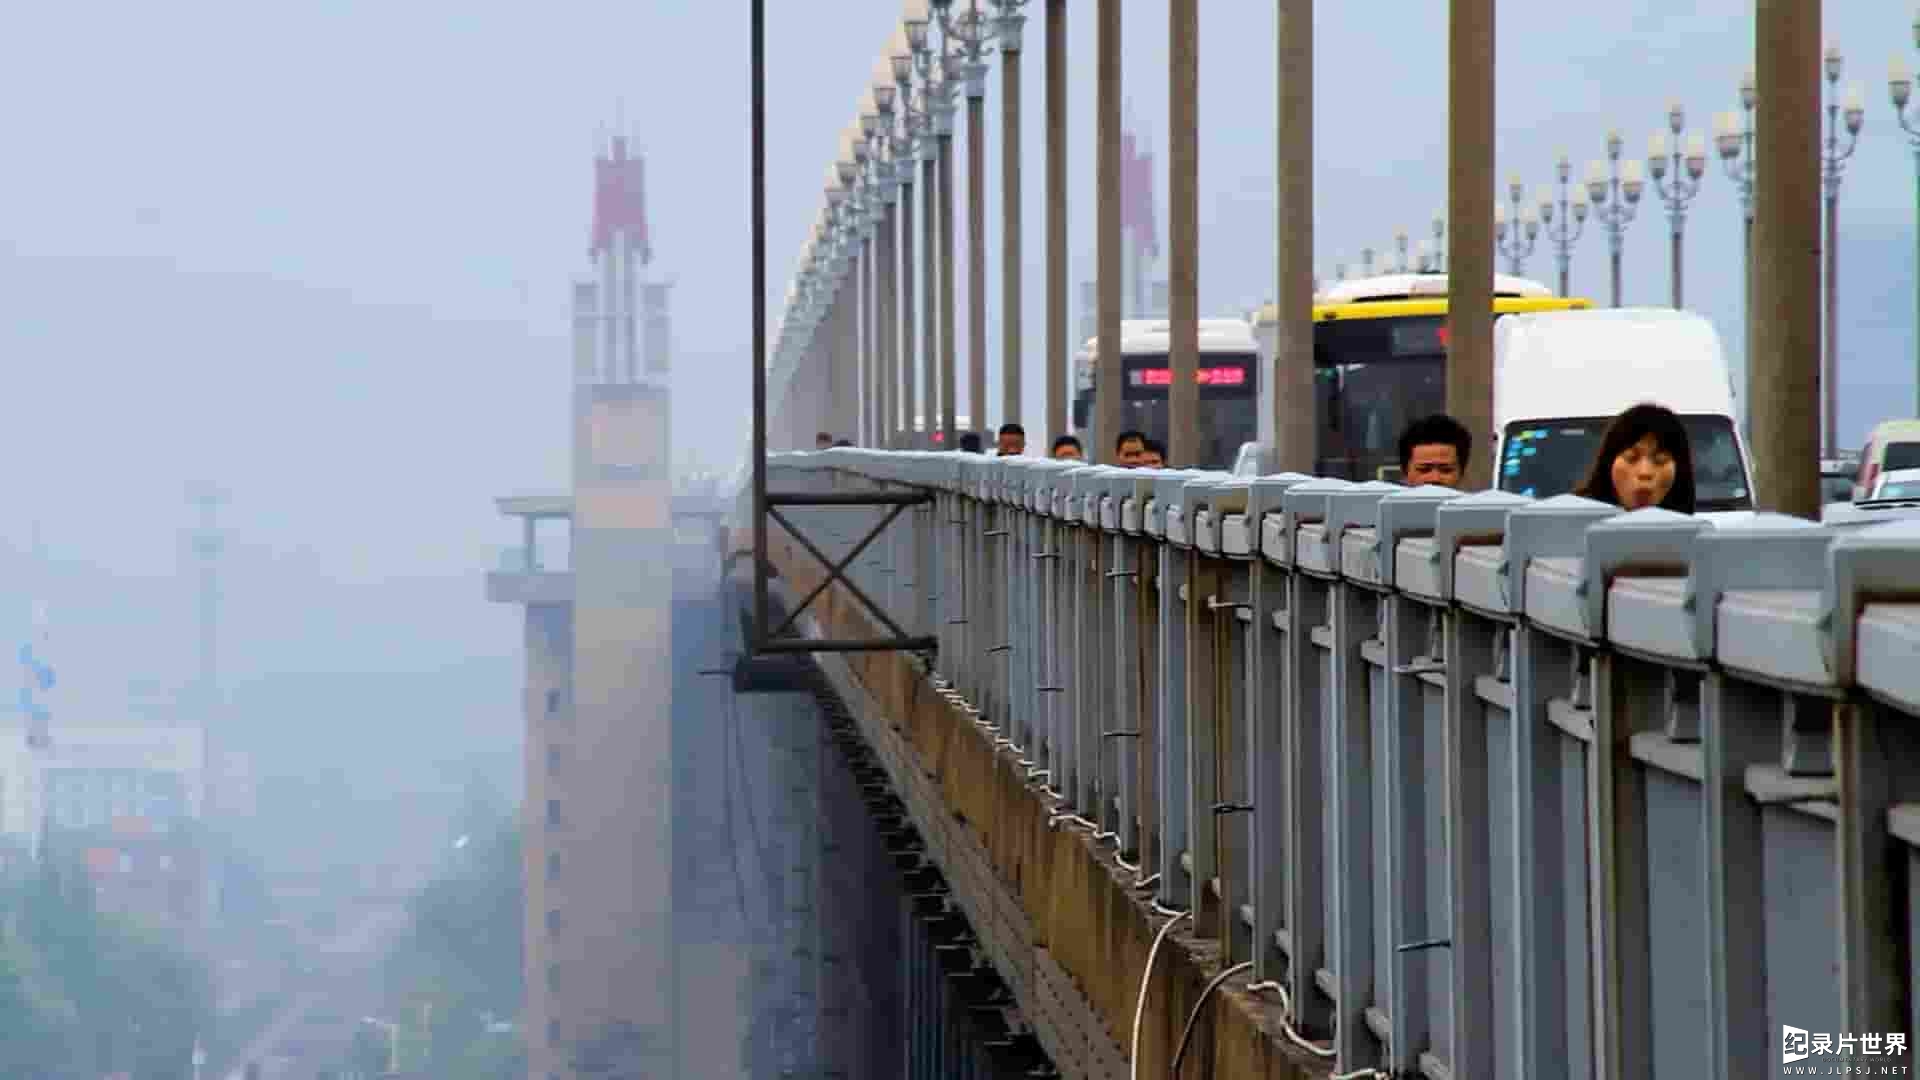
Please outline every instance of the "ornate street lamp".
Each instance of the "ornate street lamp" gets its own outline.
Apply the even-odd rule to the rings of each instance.
[[[1621,161],[1623,139],[1617,130],[1609,133],[1606,142],[1607,160],[1591,162],[1587,180],[1588,195],[1593,205],[1593,214],[1608,233],[1611,270],[1611,306],[1619,308],[1621,301],[1624,234],[1635,218],[1644,183],[1640,161],[1634,160]]]
[[[1533,206],[1524,205],[1525,194],[1520,175],[1511,173],[1508,185],[1508,205],[1494,204],[1496,250],[1509,261],[1510,272],[1516,277],[1523,276],[1525,260],[1534,250],[1541,223]]]
[[[1696,135],[1683,139],[1685,118],[1683,106],[1676,100],[1669,106],[1668,127],[1672,137],[1670,142],[1667,132],[1657,132],[1650,138],[1648,164],[1658,194],[1666,206],[1671,226],[1671,264],[1670,269],[1671,303],[1675,309],[1683,308],[1683,238],[1688,204],[1700,193],[1706,168],[1707,151],[1704,138]]]
[[[1555,188],[1541,187],[1536,196],[1539,214],[1557,261],[1559,278],[1559,294],[1563,297],[1570,296],[1570,273],[1572,252],[1582,233],[1589,214],[1589,205],[1584,187],[1571,182],[1571,163],[1566,153],[1561,153],[1555,164],[1556,184]]]

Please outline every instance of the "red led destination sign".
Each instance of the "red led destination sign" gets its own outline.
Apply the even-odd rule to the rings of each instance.
[[[1246,370],[1243,366],[1200,367],[1196,372],[1197,381],[1200,385],[1219,386],[1235,386],[1246,385]],[[1172,385],[1172,373],[1170,368],[1145,368],[1129,370],[1129,385],[1137,387],[1164,387]]]

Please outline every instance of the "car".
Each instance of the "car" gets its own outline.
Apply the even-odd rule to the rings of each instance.
[[[1859,453],[1852,451],[1839,451],[1837,457],[1822,459],[1820,463],[1820,479],[1821,501],[1823,505],[1840,502],[1852,502],[1854,481],[1859,473],[1861,462]]]
[[[1867,498],[1863,502],[1883,503],[1890,502],[1920,502],[1920,468],[1906,468],[1879,473]]]
[[[1882,422],[1873,429],[1860,455],[1860,470],[1853,488],[1853,499],[1868,500],[1882,473],[1920,468],[1920,419],[1899,419]]]

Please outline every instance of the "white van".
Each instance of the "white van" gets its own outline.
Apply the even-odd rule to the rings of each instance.
[[[1618,413],[1643,402],[1657,403],[1678,413],[1688,433],[1694,461],[1698,511],[1751,511],[1755,505],[1750,454],[1737,425],[1732,381],[1717,333],[1706,318],[1664,307],[1513,313],[1496,320],[1494,335],[1494,415],[1497,437],[1491,458],[1496,488],[1540,498],[1567,493],[1585,479],[1607,426]]]
[[[1870,498],[1878,476],[1885,471],[1920,468],[1920,419],[1899,419],[1880,422],[1872,431],[1860,456],[1858,472],[1851,489],[1851,498],[1857,501]]]

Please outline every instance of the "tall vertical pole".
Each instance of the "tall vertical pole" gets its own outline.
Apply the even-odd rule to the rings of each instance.
[[[752,470],[754,582],[754,621],[751,647],[764,641],[768,631],[767,440],[766,392],[765,103],[764,0],[750,0],[751,256],[752,386]]]
[[[1003,247],[1002,270],[1002,422],[1023,424],[1023,379],[1021,351],[1021,209],[1022,191],[1020,177],[1020,23],[1024,17],[1013,13],[1002,18],[1001,112],[1002,159],[1001,184]]]
[[[863,272],[863,299],[862,328],[865,338],[866,378],[864,384],[868,433],[865,446],[881,447],[881,350],[879,342],[879,304],[880,244],[878,228],[874,226],[865,242],[862,254]]]
[[[1837,283],[1838,262],[1837,203],[1837,176],[1826,193],[1824,201],[1824,241],[1822,248],[1824,263],[1823,325],[1824,331],[1823,358],[1820,381],[1823,404],[1823,457],[1836,457],[1837,439],[1838,296]],[[1829,143],[1836,137],[1829,134]]]
[[[1683,252],[1684,218],[1677,215],[1672,225],[1670,257],[1671,305],[1675,310],[1683,310]]]
[[[899,354],[902,373],[901,388],[902,423],[905,433],[898,443],[903,449],[920,449],[922,435],[915,425],[915,413],[919,406],[917,373],[918,365],[915,298],[914,194],[915,190],[913,162],[909,159],[899,173],[903,181],[900,189],[898,234],[901,248],[899,260]]]
[[[1171,0],[1169,7],[1169,230],[1170,250],[1169,285],[1170,361],[1168,463],[1180,468],[1220,465],[1197,459],[1202,449],[1198,428],[1198,236],[1197,229],[1198,207],[1198,0]]]
[[[924,309],[924,349],[925,353],[923,415],[921,438],[924,448],[935,448],[934,433],[942,430],[938,393],[942,383],[940,367],[938,267],[939,179],[937,159],[941,148],[937,139],[923,164],[924,212],[924,275],[926,291]]]
[[[845,391],[837,405],[844,419],[836,428],[846,436],[860,442],[865,434],[861,432],[862,418],[860,410],[864,397],[860,378],[859,351],[860,281],[858,256],[850,259],[841,287],[841,316],[838,359],[842,372],[838,380]]]
[[[939,136],[940,240],[941,403],[942,450],[958,449],[957,406],[957,367],[956,300],[953,268],[955,263],[955,226],[954,217],[953,140],[950,133]]]
[[[1097,232],[1096,236],[1098,339],[1095,379],[1095,446],[1087,448],[1093,461],[1115,463],[1114,440],[1121,427],[1123,383],[1120,348],[1122,293],[1121,168],[1122,0],[1097,0],[1096,129]]]
[[[1313,0],[1280,0],[1278,23],[1276,216],[1277,220],[1276,347],[1268,373],[1277,469],[1311,474],[1315,469],[1313,325],[1312,321],[1314,221],[1313,162]]]
[[[1819,510],[1818,469],[1821,417],[1806,404],[1819,396],[1821,179],[1821,3],[1804,0],[1756,0],[1758,98],[1768,106],[1757,112],[1757,145],[1768,147],[1769,164],[1756,178],[1752,271],[1754,297],[1748,333],[1756,487],[1764,508],[1817,520]]]
[[[970,419],[973,431],[988,432],[992,430],[987,399],[986,320],[985,153],[984,128],[984,65],[970,62],[966,81],[968,113],[968,328],[969,350],[968,373]]]
[[[853,381],[854,442],[863,447],[872,446],[870,415],[871,409],[870,374],[865,347],[867,343],[866,324],[870,311],[867,288],[869,260],[867,245],[862,245],[853,257],[850,280],[848,344]]]
[[[1482,447],[1489,447],[1492,434],[1492,319],[1495,240],[1493,231],[1495,116],[1495,0],[1450,0],[1449,109],[1449,299],[1447,321],[1451,341],[1446,362],[1446,399],[1448,412],[1464,425]],[[1485,487],[1493,467],[1484,464],[1461,479],[1468,490]]]
[[[1753,366],[1752,330],[1754,323],[1754,239],[1752,193],[1748,195],[1743,227],[1743,268],[1742,361],[1744,380],[1740,387],[1741,393],[1739,412],[1742,431],[1750,443],[1752,438]]]
[[[897,305],[896,196],[890,195],[884,211],[879,236],[879,297],[876,332],[880,340],[881,372],[880,400],[881,426],[878,446],[885,449],[897,449],[899,379]]]
[[[1045,15],[1046,82],[1045,87],[1046,135],[1045,179],[1047,214],[1045,303],[1047,324],[1047,350],[1043,364],[1046,374],[1046,428],[1049,441],[1069,432],[1068,399],[1074,385],[1073,356],[1068,337],[1067,238],[1068,205],[1067,178],[1067,0],[1046,0]]]
[[[1610,235],[1611,244],[1610,259],[1610,306],[1616,308],[1621,306],[1623,286],[1623,228],[1613,231]]]

